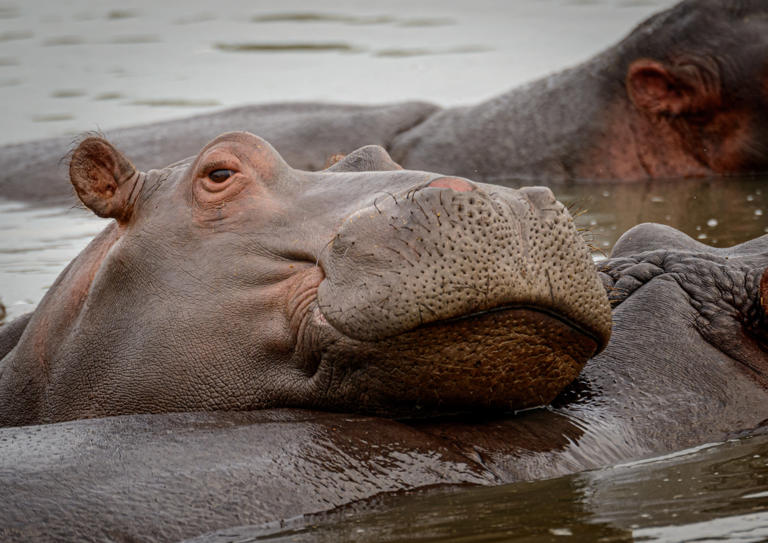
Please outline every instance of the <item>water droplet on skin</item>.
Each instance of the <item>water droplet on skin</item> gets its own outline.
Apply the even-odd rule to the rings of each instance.
[[[604,197],[608,197],[610,196],[610,192],[608,191],[603,191],[602,196]]]
[[[706,233],[702,233],[697,236],[697,239],[702,240],[706,239],[707,238],[707,234]]]
[[[754,200],[754,196],[750,194],[751,195],[747,195],[746,200],[750,202]]]
[[[757,209],[754,211],[754,215],[757,216],[762,216],[763,214],[763,213],[762,209]]]
[[[695,231],[699,231],[701,230],[701,226],[699,225],[697,225],[695,229],[697,230]]]
[[[718,224],[718,223],[717,219],[713,218],[712,218],[707,221],[707,226],[711,227],[712,228],[717,226]]]

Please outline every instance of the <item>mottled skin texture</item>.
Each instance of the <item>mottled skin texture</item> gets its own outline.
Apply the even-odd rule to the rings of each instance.
[[[70,162],[71,181],[83,203],[100,216],[115,219],[62,273],[33,313],[0,329],[0,425],[16,425],[133,413],[296,407],[375,413],[419,415],[481,409],[501,411],[548,403],[577,376],[586,360],[606,344],[610,333],[610,309],[587,248],[565,207],[545,188],[508,189],[425,172],[402,170],[380,147],[363,147],[322,173],[291,169],[267,142],[251,134],[240,132],[218,136],[193,158],[160,170],[140,172],[106,140],[91,137],[80,143]]]
[[[711,249],[666,226],[643,224],[627,233],[599,269],[614,301],[614,332],[608,348],[589,362],[578,380],[549,407],[504,418],[475,417],[408,421],[298,410],[127,416],[0,430],[0,515],[2,540],[102,539],[175,540],[230,528],[216,535],[222,539],[258,534],[258,530],[235,526],[256,525],[329,509],[380,493],[443,484],[494,484],[555,476],[725,439],[762,425],[768,418],[766,319],[768,292],[768,236],[728,249]]]
[[[509,178],[535,179],[538,184],[553,180],[584,179],[623,180],[761,172],[768,170],[768,8],[763,0],[688,0],[643,22],[621,42],[580,65],[533,82],[477,105],[444,109],[428,103],[416,102],[374,106],[339,105],[318,103],[252,105],[180,120],[109,131],[107,137],[127,154],[140,169],[158,168],[196,153],[204,143],[224,131],[247,130],[265,137],[296,169],[322,170],[334,154],[345,154],[368,143],[385,147],[404,168],[441,172],[487,182]],[[71,146],[69,138],[57,138],[0,147],[0,197],[47,203],[72,201],[64,183],[67,162],[61,160]]]

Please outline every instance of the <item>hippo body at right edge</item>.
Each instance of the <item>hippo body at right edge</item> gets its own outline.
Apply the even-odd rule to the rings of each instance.
[[[768,6],[761,0],[726,2],[719,0],[687,0],[644,21],[621,42],[581,64],[514,89],[476,105],[446,108],[421,101],[371,106],[318,103],[281,103],[244,106],[188,118],[106,131],[109,139],[131,157],[140,169],[158,168],[196,153],[208,141],[222,132],[241,130],[256,133],[268,140],[293,168],[322,170],[334,155],[348,153],[366,144],[382,145],[405,168],[467,177],[478,181],[535,180],[536,184],[575,179],[620,181],[657,178],[698,177],[768,172],[768,72],[763,61],[768,55]],[[71,138],[64,137],[0,146],[0,196],[10,199],[54,203],[71,201],[62,161],[71,145]]]
[[[328,510],[382,493],[446,484],[490,485],[558,476],[744,435],[768,422],[768,325],[768,235],[728,249],[712,249],[666,226],[645,224],[628,231],[598,269],[613,302],[613,335],[606,350],[589,361],[578,380],[547,408],[526,411],[513,416],[400,421],[366,416],[287,409],[257,411],[134,415],[0,430],[0,521],[2,540],[106,539],[175,540],[208,534],[203,540],[259,534],[259,525]]]

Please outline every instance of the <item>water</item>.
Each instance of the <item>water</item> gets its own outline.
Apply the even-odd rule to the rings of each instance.
[[[474,103],[526,81],[580,61],[618,40],[644,17],[674,3],[669,0],[521,0],[503,3],[490,0],[392,0],[385,4],[340,0],[263,2],[219,0],[215,6],[178,0],[158,2],[0,0],[0,100],[3,122],[0,144],[173,118],[245,103],[303,100],[368,103],[421,99],[448,105]],[[435,490],[382,498],[319,517],[297,519],[281,525],[233,531],[245,540],[298,541],[647,541],[718,540],[759,541],[768,539],[767,437],[756,437],[691,451],[679,456],[551,480],[484,489]],[[553,188],[560,199],[570,204],[597,256],[608,252],[623,231],[644,220],[671,224],[706,244],[725,247],[768,232],[766,178],[731,178],[705,181],[676,180],[623,184],[574,184]],[[61,270],[106,223],[79,208],[35,209],[0,201],[0,296],[12,318],[32,309]]]
[[[709,444],[672,455],[549,480],[473,489],[435,489],[382,498],[329,513],[292,519],[271,525],[234,528],[207,535],[203,540],[222,541],[287,543],[352,541],[359,542],[611,542],[647,541],[652,542],[715,541],[760,542],[768,540],[768,434],[721,444]]]
[[[203,2],[136,0],[129,3],[97,0],[0,0],[0,102],[3,106],[1,144],[177,117],[245,103],[303,100],[368,103],[421,99],[448,105],[475,102],[529,80],[580,61],[616,41],[644,16],[674,3],[669,0],[518,0],[510,3],[493,0],[391,0],[385,4],[352,0],[284,0],[280,2],[220,0],[213,5]]]

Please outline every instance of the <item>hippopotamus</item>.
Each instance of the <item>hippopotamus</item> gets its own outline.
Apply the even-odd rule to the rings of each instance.
[[[259,134],[270,142],[292,166],[302,169],[322,170],[333,155],[348,153],[366,144],[383,146],[404,168],[443,172],[488,182],[510,179],[536,180],[537,184],[574,179],[627,180],[765,172],[768,168],[768,81],[763,60],[768,54],[768,7],[761,1],[687,0],[642,22],[621,42],[580,65],[533,82],[476,105],[445,109],[425,101],[366,106],[319,103],[288,103],[245,106],[179,120],[108,131],[106,135],[142,169],[161,167],[195,153],[207,141],[225,131],[244,130]],[[0,197],[58,203],[72,197],[61,180],[64,176],[61,159],[70,145],[70,138],[56,138],[0,147]]]
[[[544,186],[515,190],[427,172],[403,170],[379,147],[363,147],[321,173],[292,169],[266,141],[249,133],[235,132],[216,137],[195,156],[162,169],[141,172],[107,140],[89,136],[74,150],[70,165],[71,182],[84,205],[111,222],[60,275],[33,313],[0,328],[0,425],[17,425],[134,413],[300,407],[394,415],[423,415],[481,409],[500,411],[546,404],[577,376],[587,359],[607,345],[611,327],[610,308],[586,245],[566,208]]]
[[[233,540],[301,514],[325,511],[379,494],[438,485],[489,485],[552,477],[760,432],[768,420],[768,364],[766,316],[768,302],[768,235],[723,250],[708,247],[667,226],[643,223],[624,234],[609,257],[596,267],[613,305],[613,332],[607,348],[588,362],[580,376],[547,407],[491,416],[487,412],[436,418],[391,418],[295,409],[129,415],[0,429],[0,533],[4,540],[89,539],[176,540],[207,534],[204,540]]]

